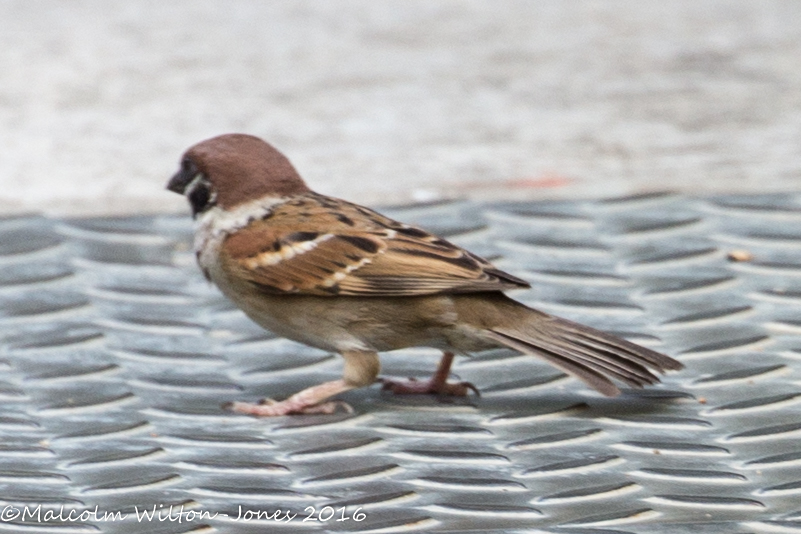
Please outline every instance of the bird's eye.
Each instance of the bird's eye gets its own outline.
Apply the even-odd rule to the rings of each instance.
[[[194,169],[194,165],[192,161],[188,158],[184,158],[181,163],[181,171],[188,174],[192,172]]]

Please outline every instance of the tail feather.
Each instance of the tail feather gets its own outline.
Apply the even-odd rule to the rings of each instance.
[[[609,350],[622,353],[634,360],[660,371],[669,370],[678,370],[684,367],[682,363],[668,356],[604,332],[565,319],[557,318],[559,322],[563,324],[565,329],[576,333],[568,337],[572,340],[587,345],[591,345],[595,348]]]
[[[571,358],[540,348],[514,336],[493,330],[486,333],[492,338],[506,346],[524,353],[536,355],[544,359],[556,367],[578,378],[594,389],[607,396],[617,396],[620,392],[619,388],[609,379],[601,373],[586,365]]]
[[[566,372],[575,376],[591,387],[608,396],[615,396],[621,392],[611,379],[615,379],[632,387],[641,388],[645,385],[659,383],[659,378],[648,369],[659,372],[680,369],[684,366],[672,358],[641,346],[583,325],[559,318],[537,313],[535,321],[526,321],[511,328],[507,326],[497,326],[488,330],[488,335],[502,344],[519,351],[539,356]]]
[[[645,383],[650,384],[658,382],[658,378],[651,373],[645,366],[638,362],[627,359],[614,352],[604,349],[600,349],[586,346],[578,340],[558,340],[539,340],[542,345],[555,352],[560,351],[564,356],[578,359],[606,374],[611,375],[620,380],[636,387]]]

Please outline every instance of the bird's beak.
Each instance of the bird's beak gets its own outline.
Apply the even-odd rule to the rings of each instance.
[[[167,185],[167,189],[176,193],[183,195],[187,186],[191,180],[191,177],[187,176],[186,173],[179,171],[170,180]]]
[[[166,188],[169,190],[182,195],[185,194],[186,189],[189,184],[194,178],[197,173],[196,169],[183,167],[169,180]]]

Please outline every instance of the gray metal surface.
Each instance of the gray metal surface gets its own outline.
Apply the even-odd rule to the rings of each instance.
[[[801,199],[798,195],[694,198],[666,194],[601,202],[486,205],[455,203],[384,210],[389,214],[445,234],[533,283],[534,289],[514,296],[542,309],[612,331],[681,359],[688,368],[665,378],[664,385],[606,400],[535,359],[500,350],[457,361],[454,373],[482,388],[482,398],[395,397],[372,388],[343,395],[356,413],[259,420],[225,412],[220,404],[235,399],[279,398],[310,384],[339,376],[341,362],[334,356],[273,337],[250,323],[201,278],[188,245],[192,226],[186,215],[62,221],[33,216],[0,220],[0,508],[0,532],[407,532],[801,532]],[[385,375],[429,375],[439,356],[434,350],[408,350],[383,355]],[[241,511],[275,512],[300,514],[292,521],[238,517]],[[162,506],[162,520],[138,521],[133,511]],[[732,262],[726,257],[733,250],[750,252],[751,261]],[[13,514],[40,506],[41,522]],[[303,522],[309,507],[333,519]],[[102,517],[118,511],[128,515],[123,521]]]

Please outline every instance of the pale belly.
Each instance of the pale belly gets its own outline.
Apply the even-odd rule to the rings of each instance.
[[[463,352],[471,352],[494,347],[494,343],[467,328],[457,325],[458,321],[449,296],[401,297],[384,298],[366,297],[327,297],[292,295],[239,294],[229,288],[224,293],[256,323],[277,335],[328,351],[373,351],[380,352],[418,346]]]

